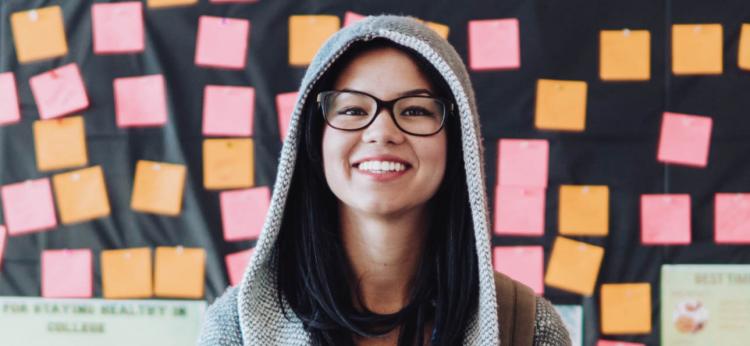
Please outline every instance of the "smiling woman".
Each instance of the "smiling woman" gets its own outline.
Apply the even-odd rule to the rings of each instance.
[[[499,345],[568,345],[569,336],[548,301],[532,295],[526,287],[492,270],[479,118],[465,67],[449,43],[412,18],[379,15],[342,30],[324,45],[307,71],[282,153],[270,212],[251,263],[239,288],[231,288],[208,309],[200,345]]]

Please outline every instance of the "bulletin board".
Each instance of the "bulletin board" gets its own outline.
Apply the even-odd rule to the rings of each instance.
[[[253,248],[254,240],[226,241],[223,233],[220,192],[228,188],[207,189],[204,162],[205,135],[203,125],[205,85],[253,87],[253,134],[236,138],[238,147],[247,147],[253,164],[251,186],[272,188],[281,147],[278,95],[296,91],[306,68],[289,64],[289,24],[291,15],[331,15],[343,20],[347,12],[362,14],[398,13],[410,15],[449,27],[448,38],[465,61],[469,61],[469,21],[517,18],[520,56],[519,67],[470,71],[482,125],[490,207],[494,212],[499,139],[535,139],[548,141],[548,178],[544,192],[544,233],[539,236],[494,236],[495,246],[543,246],[545,267],[559,233],[560,187],[564,185],[608,186],[608,234],[604,236],[571,236],[567,238],[601,247],[604,251],[593,294],[583,295],[545,285],[543,294],[555,304],[582,305],[584,345],[593,345],[598,338],[659,344],[659,274],[663,264],[750,264],[750,243],[717,244],[714,237],[715,193],[750,193],[750,118],[746,112],[750,107],[750,72],[738,65],[742,23],[750,23],[750,5],[744,0],[726,0],[719,4],[696,0],[588,1],[584,0],[434,1],[267,1],[222,3],[200,0],[185,6],[151,8],[147,0],[141,1],[145,43],[141,53],[95,54],[91,5],[110,1],[58,0],[3,0],[0,4],[0,73],[13,72],[18,93],[20,121],[0,126],[0,186],[48,178],[74,169],[39,169],[33,124],[43,116],[31,90],[30,78],[75,62],[87,91],[88,105],[76,113],[84,120],[87,162],[75,169],[99,166],[110,205],[99,217],[83,222],[59,223],[44,231],[7,237],[0,270],[0,296],[41,296],[41,252],[53,249],[90,249],[93,254],[93,297],[102,297],[100,252],[106,250],[149,247],[202,248],[205,252],[205,301],[212,302],[230,283],[224,256]],[[650,333],[600,336],[600,285],[610,283],[649,283],[652,308]],[[20,63],[9,19],[13,13],[49,6],[60,6],[68,49],[64,55],[32,62]],[[713,120],[707,162],[703,167],[664,163],[656,160],[664,112],[705,116]],[[606,81],[600,77],[600,30],[649,30],[650,70],[645,81]],[[721,24],[721,72],[704,75],[675,75],[672,64],[672,24]],[[641,196],[645,194],[689,194],[690,243],[682,245],[648,245],[641,243]],[[535,121],[538,82],[543,79],[586,82],[585,129],[578,131],[540,130]],[[141,212],[131,207],[136,169],[140,160],[182,165],[184,184],[179,209],[173,216]],[[196,64],[198,25],[201,16],[249,20],[247,54],[239,67],[214,68]],[[115,78],[161,75],[167,116],[150,127],[126,127],[116,119]],[[0,225],[8,222],[0,214]]]

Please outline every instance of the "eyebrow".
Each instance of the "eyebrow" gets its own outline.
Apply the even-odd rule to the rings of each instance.
[[[417,89],[414,89],[399,93],[398,97],[408,96],[412,96],[426,94],[430,96],[434,96],[433,92],[427,89],[421,88]],[[345,88],[340,90],[342,91],[346,91],[361,92],[363,91],[353,89]]]

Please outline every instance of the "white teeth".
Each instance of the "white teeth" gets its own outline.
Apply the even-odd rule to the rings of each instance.
[[[375,172],[403,171],[407,168],[404,164],[396,162],[382,161],[366,161],[362,162],[358,165],[358,169],[366,171]]]

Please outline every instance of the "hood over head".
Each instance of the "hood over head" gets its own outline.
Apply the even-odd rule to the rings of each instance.
[[[479,282],[479,292],[477,312],[467,326],[464,345],[498,345],[499,332],[492,262],[488,211],[480,124],[473,92],[465,65],[455,49],[444,39],[414,18],[398,16],[372,16],[340,30],[326,41],[309,66],[302,81],[281,153],[270,207],[251,261],[246,269],[239,289],[237,302],[243,343],[249,345],[268,345],[272,344],[299,345],[309,345],[309,335],[303,328],[302,322],[292,313],[285,316],[276,299],[275,277],[276,273],[271,262],[274,245],[278,237],[297,159],[301,128],[300,117],[304,115],[305,102],[314,102],[313,96],[309,95],[320,78],[342,54],[346,52],[353,43],[381,38],[417,52],[435,68],[445,81],[456,102],[455,115],[459,117],[464,167],[474,230]]]

